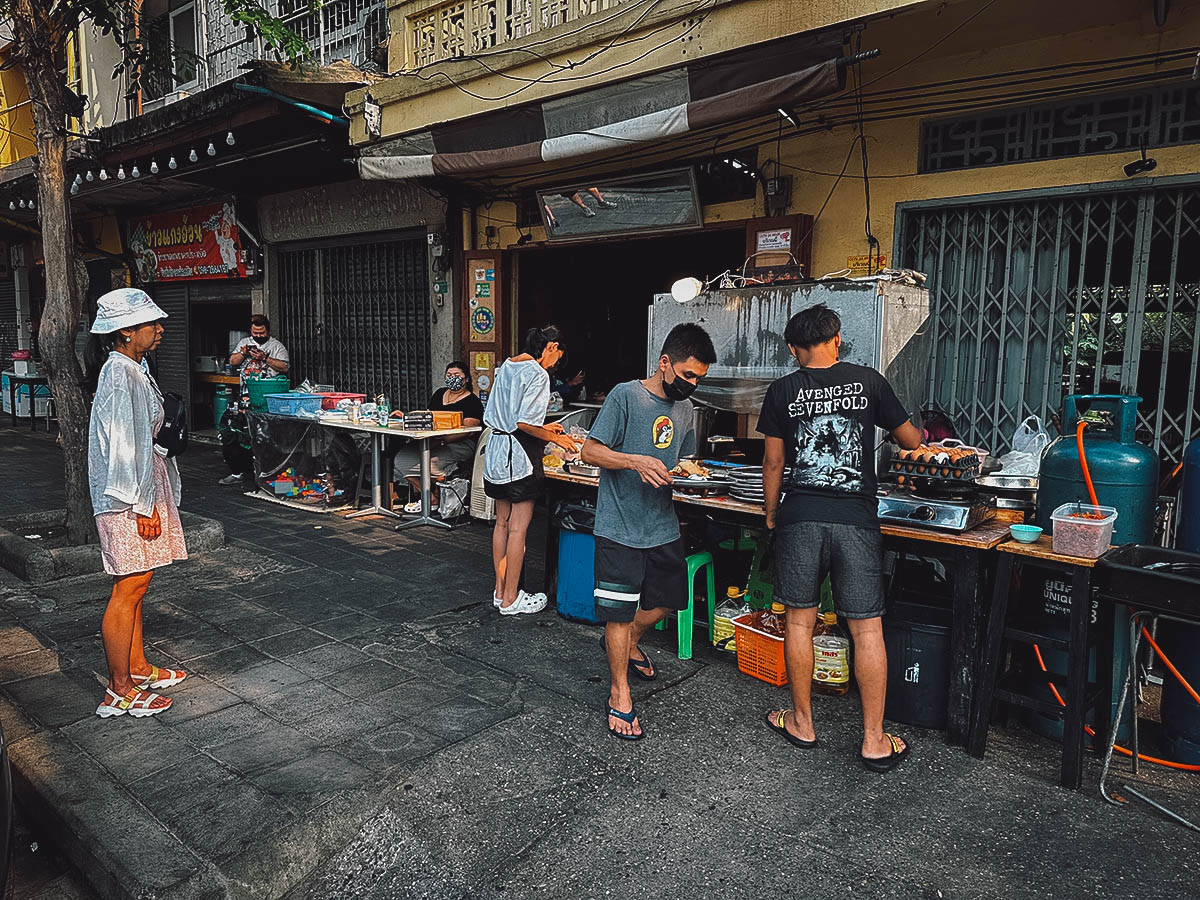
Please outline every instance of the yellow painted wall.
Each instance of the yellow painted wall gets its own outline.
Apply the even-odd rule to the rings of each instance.
[[[1117,0],[1068,0],[1054,5],[1037,0],[1006,0],[993,4],[936,49],[892,75],[887,74],[925,50],[984,6],[983,0],[966,2],[934,7],[869,25],[863,36],[863,49],[879,47],[884,54],[862,67],[868,91],[925,85],[935,81],[1054,65],[1070,61],[1099,60],[1200,45],[1200,2],[1174,3],[1165,30],[1155,28],[1149,5]],[[895,208],[900,202],[1126,180],[1121,167],[1137,155],[1127,152],[923,175],[916,174],[922,116],[867,124],[873,231],[891,265]],[[864,190],[857,150],[837,188],[829,195],[856,131],[849,120],[826,133],[784,140],[781,161],[813,172],[783,170],[793,176],[793,202],[789,211],[816,215],[828,196],[830,201],[814,230],[813,274],[818,276],[845,268],[848,257],[866,255]],[[1200,173],[1200,144],[1150,150],[1158,165],[1153,177]],[[762,216],[761,193],[758,200],[710,206],[704,210],[706,224]],[[496,202],[478,222],[477,246],[485,246],[484,225],[515,221],[513,205]],[[493,245],[510,246],[520,236],[516,228],[504,226]],[[774,140],[759,145],[759,167],[773,173],[763,160],[774,157],[776,145]],[[545,238],[541,228],[534,228],[534,240]],[[719,149],[744,147],[735,140]]]
[[[28,91],[23,71],[18,67],[6,67],[7,53],[0,53],[0,168],[36,154],[32,108],[28,101]]]

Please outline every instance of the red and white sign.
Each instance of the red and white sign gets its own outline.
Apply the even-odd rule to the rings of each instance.
[[[141,217],[129,221],[129,247],[135,261],[140,282],[145,283],[181,280],[246,277],[246,270],[240,247],[240,235],[232,201]]]

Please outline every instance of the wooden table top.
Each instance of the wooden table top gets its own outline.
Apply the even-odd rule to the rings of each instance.
[[[210,372],[193,372],[195,380],[207,383],[232,385],[236,385],[240,383],[240,379],[238,375]]]
[[[981,550],[993,549],[1010,539],[1007,520],[990,520],[965,533],[938,532],[930,529],[881,525],[880,532],[887,536],[945,544]],[[676,491],[673,496],[675,502],[721,511],[761,517],[765,514],[762,505],[739,500],[726,496],[705,497]],[[598,486],[598,479],[569,473],[560,470],[546,469],[546,476],[555,480],[593,488]]]
[[[1052,535],[1043,534],[1033,543],[1027,544],[1012,540],[999,547],[1002,552],[1053,562],[1091,568],[1099,561],[1095,558],[1069,556],[1053,552]]]

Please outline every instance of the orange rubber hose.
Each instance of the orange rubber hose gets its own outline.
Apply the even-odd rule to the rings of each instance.
[[[1200,697],[1177,669],[1162,652],[1147,630],[1143,626],[1142,634],[1149,642],[1155,652],[1168,668],[1181,682],[1196,702],[1200,704]],[[1179,763],[1139,753],[1138,760],[1182,771],[1200,772],[1200,765]],[[1038,644],[1032,645],[1041,670],[1048,675],[1049,674]],[[1053,682],[1047,679],[1047,684],[1062,708],[1067,705]],[[1114,744],[1114,750],[1129,758],[1133,757],[1132,751],[1127,748]],[[1092,737],[1096,736],[1095,730],[1084,723],[1085,733]]]
[[[1080,463],[1086,486],[1093,506],[1099,506],[1098,500],[1088,466],[1084,449],[1083,432],[1088,423],[1084,420],[1080,420],[1077,427],[1076,437],[1077,447]]]

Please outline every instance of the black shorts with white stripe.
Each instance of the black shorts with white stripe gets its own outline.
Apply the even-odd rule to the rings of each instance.
[[[632,622],[639,608],[647,610],[662,608],[674,611],[685,609],[688,602],[688,590],[683,542],[681,537],[667,544],[649,548],[632,548],[598,536],[595,540],[595,610],[597,618],[606,622]]]

